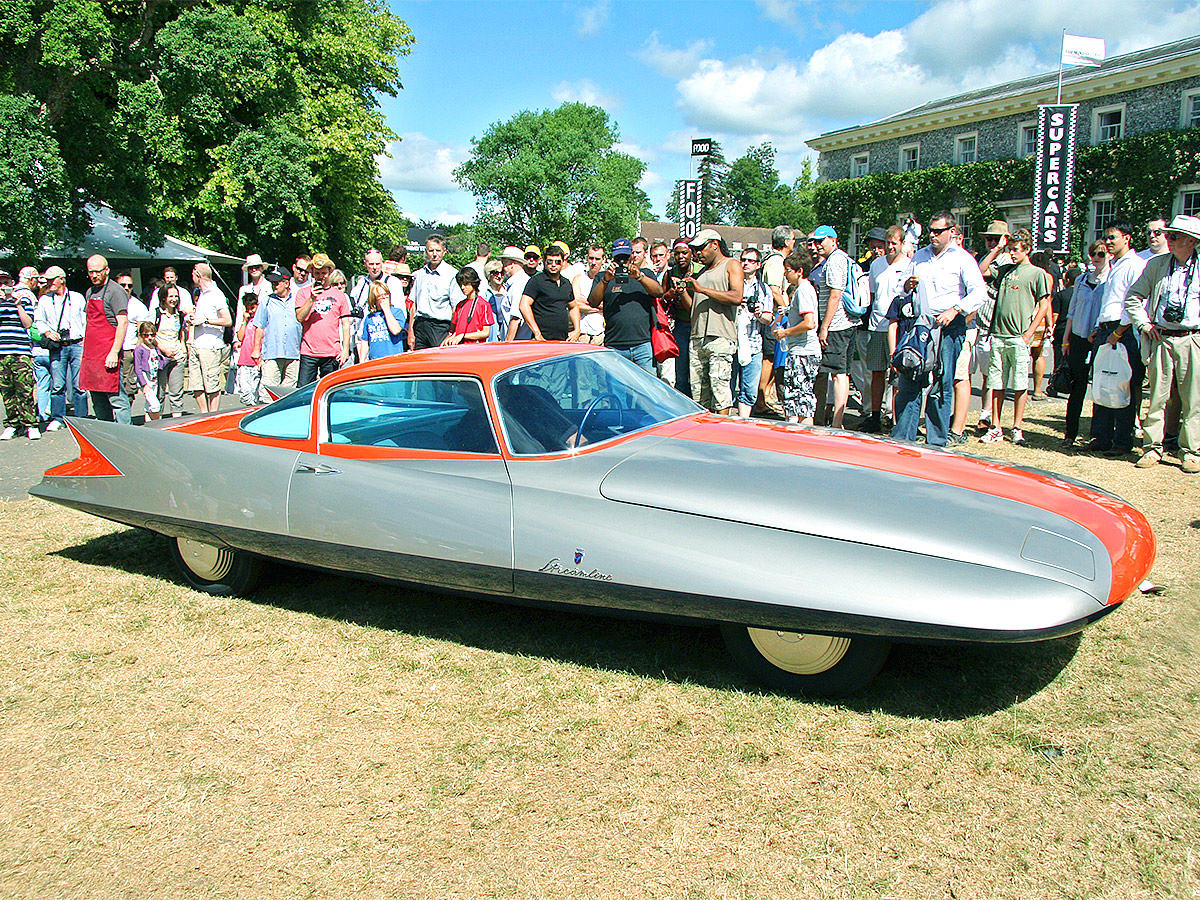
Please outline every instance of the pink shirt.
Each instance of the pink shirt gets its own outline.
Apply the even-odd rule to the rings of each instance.
[[[256,366],[258,363],[254,360],[252,355],[255,341],[255,335],[257,328],[252,324],[247,324],[245,330],[237,361],[237,366]]]
[[[341,319],[350,315],[349,303],[346,293],[336,289],[325,289],[314,302],[308,316],[302,322],[301,354],[313,357],[337,357],[341,350]],[[296,292],[295,305],[297,310],[306,303],[312,291],[312,287],[305,287]]]

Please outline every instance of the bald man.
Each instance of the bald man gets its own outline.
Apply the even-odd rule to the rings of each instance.
[[[87,273],[90,284],[85,293],[86,323],[79,377],[79,388],[89,391],[97,420],[131,424],[130,401],[120,386],[120,361],[127,324],[127,292],[109,277],[108,261],[102,255],[93,255],[87,259]]]

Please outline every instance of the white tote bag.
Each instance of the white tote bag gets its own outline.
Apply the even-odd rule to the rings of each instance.
[[[1109,408],[1120,409],[1128,406],[1131,401],[1130,385],[1132,372],[1126,348],[1121,344],[1113,346],[1105,340],[1096,351],[1092,375],[1092,398],[1095,404]]]

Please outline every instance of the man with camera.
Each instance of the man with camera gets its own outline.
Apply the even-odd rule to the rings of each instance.
[[[611,250],[612,259],[599,277],[595,279],[588,300],[589,306],[599,309],[604,315],[604,343],[650,373],[654,374],[654,362],[650,330],[651,319],[654,314],[653,298],[662,296],[663,290],[652,271],[639,267],[633,257],[633,247],[629,240],[619,239],[613,242]]]
[[[1152,257],[1126,293],[1125,305],[1131,324],[1141,335],[1148,354],[1147,374],[1150,387],[1149,407],[1143,422],[1144,453],[1136,464],[1145,469],[1162,461],[1165,411],[1173,383],[1177,385],[1181,404],[1179,450],[1183,472],[1191,474],[1200,473],[1200,378],[1196,371],[1200,361],[1200,255],[1197,250],[1200,239],[1200,216],[1176,215],[1165,232],[1170,252]]]
[[[48,288],[38,299],[34,314],[34,324],[48,350],[51,375],[50,419],[46,431],[56,431],[63,427],[69,396],[73,415],[79,417],[87,416],[88,406],[86,395],[78,388],[78,379],[81,365],[86,305],[83,295],[67,289],[65,270],[55,265],[48,268],[40,278]]]

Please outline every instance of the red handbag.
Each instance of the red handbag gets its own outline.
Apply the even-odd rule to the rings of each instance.
[[[679,356],[679,350],[671,328],[666,309],[661,297],[655,297],[654,302],[654,314],[651,325],[651,341],[654,359],[657,364]]]

